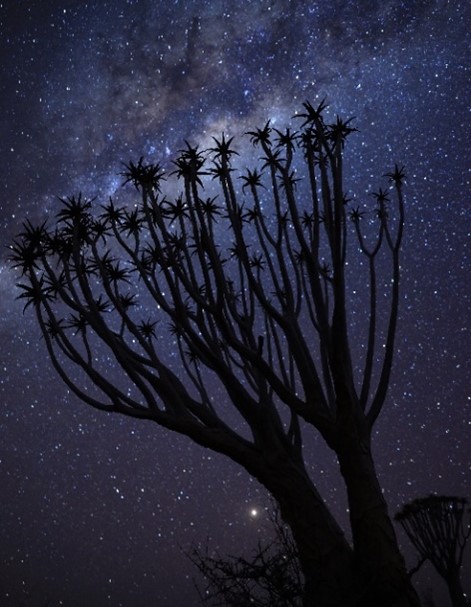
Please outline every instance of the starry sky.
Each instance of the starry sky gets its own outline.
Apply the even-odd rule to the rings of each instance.
[[[334,113],[355,118],[356,133],[348,150],[348,190],[361,197],[397,162],[407,167],[406,207],[407,223],[402,259],[403,281],[397,352],[388,402],[377,426],[374,445],[380,479],[392,512],[411,499],[434,492],[470,497],[469,437],[471,428],[469,348],[470,308],[469,29],[470,3],[459,0],[329,0],[308,2],[284,0],[207,0],[0,1],[0,222],[2,245],[9,244],[26,216],[34,222],[57,211],[57,198],[81,191],[104,200],[121,192],[120,162],[142,157],[168,166],[186,139],[203,147],[222,131],[235,136],[242,162],[252,150],[242,133],[271,119],[274,126],[284,127],[306,99],[314,104],[326,96]],[[0,262],[0,603],[6,607],[67,606],[176,607],[198,603],[193,585],[194,569],[184,554],[193,544],[223,553],[249,553],[268,532],[264,510],[269,504],[266,492],[235,464],[155,425],[92,411],[70,394],[52,370],[32,313],[17,300],[16,275],[9,270],[4,248]],[[307,460],[316,462],[316,484],[342,524],[347,522],[345,497],[332,454],[314,437],[307,447]],[[427,566],[416,578],[421,591],[433,590],[439,605],[447,606],[441,582]],[[409,565],[416,560],[405,538],[399,533]],[[463,579],[471,577],[469,554]]]

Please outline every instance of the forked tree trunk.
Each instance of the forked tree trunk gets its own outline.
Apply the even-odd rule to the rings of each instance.
[[[407,574],[404,560],[399,548],[391,519],[377,477],[371,453],[371,445],[369,433],[365,433],[360,437],[351,426],[349,431],[344,433],[338,453],[341,472],[346,484],[349,506],[349,510],[354,549],[356,570],[363,589],[358,605],[362,607],[420,607],[420,601]]]

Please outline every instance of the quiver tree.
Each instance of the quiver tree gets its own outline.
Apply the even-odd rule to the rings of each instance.
[[[86,403],[98,409],[154,421],[236,461],[261,482],[275,498],[295,540],[305,579],[305,604],[328,605],[412,605],[416,603],[374,467],[371,451],[371,431],[385,401],[391,370],[399,300],[399,258],[404,224],[403,169],[397,166],[388,176],[391,188],[373,193],[374,209],[349,205],[343,185],[344,144],[354,129],[349,121],[325,122],[325,104],[316,108],[305,102],[300,131],[279,131],[268,124],[247,134],[262,156],[261,165],[235,177],[233,139],[214,139],[214,147],[205,151],[187,144],[173,164],[183,192],[173,200],[162,194],[165,177],[161,165],[129,162],[121,174],[138,191],[135,206],[119,206],[112,200],[102,206],[79,195],[63,199],[54,224],[26,224],[11,248],[11,261],[23,274],[21,298],[35,311],[53,365],[70,390]],[[304,434],[317,430],[337,456],[347,491],[353,541],[353,551],[307,473],[302,454]],[[362,349],[364,360],[352,359],[346,298],[347,256],[354,249],[366,265],[367,325]],[[378,345],[377,260],[389,256],[391,267],[387,308],[382,306],[384,341]],[[120,370],[120,380],[109,377],[109,356]],[[208,199],[204,185],[214,182],[219,195]],[[354,246],[348,247],[348,235],[353,233]]]
[[[448,587],[453,607],[465,607],[467,604],[461,584],[460,574],[465,546],[471,532],[471,511],[467,506],[467,499],[454,496],[442,496],[432,495],[425,498],[419,498],[407,504],[396,514],[395,518],[401,525],[420,556],[419,565],[415,568],[415,572],[425,561],[429,560],[439,574],[445,581]]]

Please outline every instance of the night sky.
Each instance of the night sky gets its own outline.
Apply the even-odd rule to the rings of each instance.
[[[397,163],[405,165],[408,178],[405,190],[407,221],[402,259],[403,283],[397,350],[388,402],[378,423],[374,445],[380,479],[393,514],[407,501],[433,492],[470,497],[469,437],[471,429],[469,377],[470,280],[469,55],[471,12],[469,2],[445,0],[226,1],[138,0],[90,1],[0,0],[0,221],[2,245],[9,244],[26,216],[34,222],[58,209],[57,198],[81,191],[106,203],[109,195],[123,196],[120,162],[144,158],[168,166],[186,139],[207,148],[212,135],[231,134],[243,160],[254,153],[243,133],[270,120],[282,129],[307,99],[316,104],[326,96],[334,115],[355,116],[356,133],[347,147],[349,191],[361,198]],[[151,423],[95,412],[71,395],[53,372],[31,308],[25,314],[3,249],[0,268],[0,605],[7,607],[66,606],[175,607],[198,604],[193,584],[194,569],[184,553],[193,544],[231,554],[250,553],[258,538],[266,537],[267,493],[237,465]],[[332,454],[314,436],[306,447],[315,482],[342,523],[347,521],[344,492]],[[434,590],[438,607],[446,606],[441,580],[427,567],[416,577],[421,591]],[[416,562],[406,539],[400,535],[410,567]],[[463,578],[466,590],[471,593],[469,556]]]

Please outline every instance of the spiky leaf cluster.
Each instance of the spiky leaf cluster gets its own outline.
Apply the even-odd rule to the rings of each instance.
[[[327,121],[325,102],[315,107],[305,102],[299,129],[274,129],[269,122],[248,132],[248,137],[261,156],[258,164],[238,176],[232,163],[237,156],[233,138],[217,137],[208,151],[186,142],[175,161],[172,175],[182,187],[179,195],[170,197],[163,195],[164,171],[159,164],[129,161],[121,173],[125,184],[131,184],[139,195],[134,205],[120,205],[111,198],[103,204],[79,195],[61,199],[54,221],[35,225],[27,221],[11,247],[10,260],[22,275],[20,286],[25,309],[34,308],[52,361],[65,383],[84,401],[95,407],[153,419],[214,447],[222,435],[232,446],[264,443],[268,423],[281,443],[300,451],[302,442],[299,417],[319,428],[331,446],[339,442],[338,411],[345,391],[372,426],[384,402],[390,372],[398,305],[399,255],[404,219],[402,192],[404,170],[397,167],[388,176],[391,188],[375,192],[378,220],[371,225],[361,220],[374,214],[357,203],[351,207],[341,182],[345,142],[355,131],[350,120]],[[345,279],[349,232],[366,260],[370,288],[363,365],[354,364],[350,353]],[[391,301],[383,360],[376,361],[376,266],[380,251],[389,252],[393,262]],[[225,413],[206,390],[212,381],[217,383],[250,431],[251,442],[228,428]],[[112,381],[100,361],[114,360],[123,371],[119,385]],[[85,380],[97,388],[96,396],[83,387]],[[84,378],[78,381],[69,369],[77,367]],[[205,188],[217,189],[216,195],[207,195]],[[363,373],[356,377],[353,368],[363,367]]]

